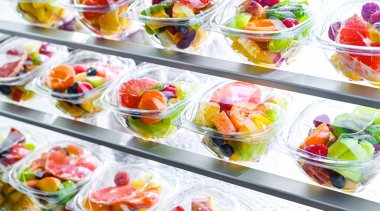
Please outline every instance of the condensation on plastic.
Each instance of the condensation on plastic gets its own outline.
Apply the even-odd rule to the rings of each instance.
[[[371,160],[345,160],[317,155],[299,149],[300,146],[309,135],[311,131],[315,128],[313,121],[317,116],[323,115],[327,115],[331,121],[335,119],[336,116],[347,113],[349,114],[355,110],[358,106],[356,105],[328,100],[319,100],[312,103],[301,112],[290,120],[289,124],[283,128],[282,133],[281,141],[278,142],[281,151],[290,155],[296,162],[302,171],[311,179],[318,183],[313,177],[308,175],[306,167],[314,168],[316,173],[327,170],[338,171],[348,171],[353,173],[362,174],[360,181],[356,183],[346,178],[347,182],[345,186],[342,189],[334,188],[331,183],[329,177],[322,185],[327,187],[346,192],[354,192],[361,191],[377,174],[380,168],[380,157],[378,152]],[[357,132],[342,134],[342,135],[350,137],[351,135],[360,134],[369,126],[373,124],[373,120],[365,120],[361,130]],[[342,123],[350,124],[349,120]],[[334,127],[334,122],[330,124]],[[322,176],[319,180],[323,179]]]
[[[151,184],[158,185],[161,187],[160,193],[160,198],[158,202],[151,207],[143,207],[150,211],[155,210],[161,210],[157,208],[157,207],[164,202],[177,191],[178,185],[177,179],[167,172],[155,167],[151,167],[144,164],[131,164],[113,163],[109,163],[108,167],[104,169],[97,179],[93,181],[84,187],[68,205],[68,208],[75,210],[98,210],[96,209],[91,209],[91,204],[88,204],[90,207],[86,206],[86,201],[91,201],[90,198],[91,193],[108,187],[115,187],[114,180],[115,175],[119,172],[127,172],[130,179],[131,184],[136,178],[148,176],[152,178],[141,188],[144,189]],[[120,203],[124,206],[133,209],[126,204]],[[102,205],[103,209],[104,208],[110,207],[106,205]],[[133,197],[133,194],[129,195]],[[128,199],[124,200],[128,202]]]
[[[166,201],[168,202],[162,205],[158,210],[172,210],[177,206],[181,206],[187,210],[191,210],[192,204],[192,200],[196,199],[211,198],[215,206],[215,210],[238,211],[236,210],[243,211],[250,211],[254,209],[247,209],[242,206],[236,197],[232,193],[228,193],[214,186],[194,186],[187,189],[182,190],[174,196]]]
[[[103,110],[99,98],[106,88],[119,76],[121,76],[135,67],[135,63],[133,60],[86,51],[77,50],[71,53],[68,57],[58,61],[49,66],[49,70],[54,67],[60,64],[64,64],[73,65],[94,62],[100,62],[109,64],[115,67],[119,68],[119,73],[115,75],[104,84],[85,93],[72,94],[55,92],[53,90],[46,86],[45,82],[50,71],[46,71],[46,73],[33,80],[31,88],[35,91],[44,95],[49,96],[49,98],[56,106],[59,109],[69,116],[76,118],[90,119],[94,117]],[[91,104],[91,111],[82,108],[81,104]]]
[[[342,23],[342,28],[346,20],[356,14],[361,18],[361,11],[362,7],[365,3],[372,2],[376,3],[380,6],[380,1],[376,0],[369,1],[369,0],[364,1],[353,0],[349,1],[346,1],[332,7],[323,14],[324,21],[321,21],[316,27],[313,38],[317,45],[325,50],[325,54],[335,68],[339,72],[350,80],[356,81],[365,80],[374,85],[379,86],[380,84],[380,68],[374,69],[370,66],[379,66],[380,47],[369,46],[359,46],[344,44],[334,41],[329,38],[329,29],[332,24],[338,22]],[[375,37],[380,37],[380,32],[377,30],[379,23],[376,23],[372,25],[368,23],[369,28],[371,25],[370,37],[372,32],[374,37],[380,42],[379,38]],[[365,64],[362,62],[363,60],[370,61],[369,63]],[[334,36],[337,33],[333,31]],[[362,41],[366,42],[369,40],[364,40]]]
[[[206,84],[203,76],[186,71],[147,63],[144,63],[136,67],[136,69],[118,80],[115,84],[105,91],[101,99],[104,106],[112,111],[123,126],[127,128],[133,133],[144,139],[151,140],[166,138],[173,135],[179,123],[179,116],[191,100],[195,99],[201,88]],[[119,90],[123,83],[135,78],[147,78],[155,80],[162,84],[172,84],[178,82],[183,82],[191,85],[191,90],[187,93],[185,98],[163,110],[145,110],[122,107],[119,101]],[[143,116],[147,118],[147,116],[153,119],[162,119],[160,122],[152,124],[145,123],[135,118],[139,118]],[[132,118],[134,121],[138,121],[139,126],[131,123]],[[155,134],[150,134],[145,131],[150,130]],[[163,121],[171,121],[164,124]]]
[[[265,102],[264,101],[273,97],[276,99],[283,100],[287,107],[291,100],[290,96],[281,94],[269,88],[255,85],[260,89],[262,93],[261,99],[259,103],[263,103],[267,107],[271,107],[280,113],[279,118],[274,123],[254,132],[220,132],[216,129],[210,127],[202,126],[208,124],[204,123],[200,123],[203,125],[199,125],[195,123],[196,116],[202,102],[209,102],[209,101],[213,93],[220,88],[234,82],[228,81],[223,81],[225,82],[219,83],[204,93],[203,97],[189,105],[185,112],[181,117],[181,122],[184,128],[199,134],[203,136],[202,143],[211,153],[222,159],[229,159],[233,161],[257,161],[261,155],[265,154],[270,147],[272,141],[279,131],[286,113],[286,108],[283,108],[277,104]],[[213,138],[222,139],[232,145],[234,145],[235,150],[233,155],[236,155],[234,159],[229,158],[224,155],[218,146],[215,146],[212,140]],[[243,159],[242,156],[237,156],[237,147],[241,149],[240,151],[245,152],[251,155]]]
[[[41,27],[51,28],[55,28],[60,26],[72,20],[73,16],[70,11],[63,8],[58,4],[58,0],[14,0],[10,3],[22,17],[33,25]]]
[[[40,204],[48,204],[44,206],[49,206],[49,204],[58,204],[62,203],[60,197],[63,193],[64,196],[74,195],[89,182],[94,178],[98,176],[102,169],[108,162],[104,156],[102,155],[97,147],[91,144],[74,142],[75,141],[58,141],[57,143],[53,143],[38,150],[29,155],[28,158],[21,161],[14,165],[7,176],[10,184],[16,189],[24,193],[29,195],[37,200],[40,200]],[[70,190],[64,190],[53,192],[47,192],[36,189],[29,187],[23,182],[19,182],[19,175],[23,169],[30,166],[35,160],[40,159],[42,154],[49,152],[53,148],[57,146],[65,147],[68,145],[72,145],[77,146],[83,149],[85,155],[89,156],[97,162],[97,168],[83,179],[75,184],[74,188]]]
[[[60,4],[64,7],[76,12],[79,20],[82,24],[85,27],[95,34],[97,36],[106,38],[111,39],[116,39],[123,35],[124,36],[136,32],[138,28],[135,22],[127,18],[121,16],[121,14],[125,12],[133,1],[134,0],[123,0],[111,3],[107,5],[87,5],[83,4],[83,1],[77,0],[58,0]]]

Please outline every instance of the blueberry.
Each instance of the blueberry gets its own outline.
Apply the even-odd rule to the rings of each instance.
[[[90,76],[96,76],[97,73],[97,69],[93,67],[89,67],[87,70],[87,75]]]
[[[67,93],[70,94],[77,94],[78,93],[77,89],[78,91],[78,83],[77,82],[75,83],[70,87],[68,88]]]
[[[340,189],[344,187],[346,183],[346,179],[340,174],[336,172],[335,172],[331,174],[330,175],[330,180],[334,187],[338,188]]]
[[[35,178],[37,179],[41,179],[44,178],[45,173],[43,171],[39,170],[34,173],[35,174]]]
[[[0,86],[0,92],[4,94],[4,95],[8,95],[11,94],[11,90],[10,86]]]
[[[232,146],[228,144],[224,144],[220,147],[221,149],[221,151],[223,154],[224,155],[227,157],[231,157],[234,153],[234,150]]]
[[[222,138],[216,137],[212,137],[212,141],[215,146],[222,146],[224,142],[224,139]]]

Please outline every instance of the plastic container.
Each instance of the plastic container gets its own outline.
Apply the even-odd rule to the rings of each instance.
[[[355,81],[365,80],[376,86],[380,86],[380,33],[379,29],[380,24],[380,20],[376,19],[376,15],[380,14],[380,1],[348,1],[336,8],[330,10],[329,14],[325,14],[325,20],[321,26],[316,31],[316,39],[325,49],[325,54],[335,68],[339,72],[349,79]]]
[[[222,159],[240,162],[251,162],[258,161],[261,155],[265,154],[270,145],[272,140],[276,136],[285,114],[288,101],[288,97],[277,93],[267,88],[248,83],[242,82],[225,81],[216,85],[204,93],[202,98],[192,104],[186,111],[182,117],[182,123],[184,127],[203,136],[202,143],[211,153]]]
[[[134,134],[146,140],[162,140],[171,136],[176,132],[179,121],[179,117],[185,108],[196,95],[201,87],[204,86],[204,78],[198,75],[183,70],[145,63],[138,66],[134,71],[122,78],[105,92],[102,99],[103,104],[114,113],[121,124]]]
[[[15,7],[17,12],[27,21],[33,25],[41,27],[51,28],[55,28],[73,21],[73,16],[70,11],[63,8],[58,5],[57,0],[16,0],[11,3]]]
[[[233,211],[237,210],[242,211],[248,211],[252,210],[242,206],[238,200],[235,196],[220,189],[212,186],[195,186],[188,189],[183,190],[170,199],[158,210],[173,211],[182,210],[186,211],[197,210],[214,210]],[[177,209],[180,207],[185,209]]]
[[[166,200],[177,190],[177,180],[171,175],[162,171],[159,169],[139,164],[130,164],[112,163],[112,165],[105,169],[100,177],[85,187],[74,199],[69,206],[70,209],[75,210],[83,210],[92,211],[99,210],[140,210],[158,210],[156,207]]]
[[[174,0],[162,1],[161,3],[155,4],[150,0],[136,0],[131,9],[127,15],[138,20],[144,24],[145,31],[159,44],[163,47],[176,50],[196,51],[204,47],[210,42],[212,37],[210,32],[205,31],[204,26],[217,9],[224,2],[220,0],[208,0],[204,1],[196,0],[189,1],[185,0],[173,1]]]
[[[376,109],[333,101],[316,101],[302,111],[284,131],[282,145],[287,152],[292,156],[299,166],[302,171],[313,181],[325,187],[346,192],[354,192],[362,190],[376,175],[379,171],[380,157],[377,152],[380,148],[380,139],[378,135],[380,128],[380,112]]]
[[[67,202],[86,184],[90,181],[92,177],[96,177],[105,161],[97,148],[86,144],[80,144],[76,142],[66,141],[61,141],[58,143],[54,143],[39,150],[30,155],[27,160],[18,163],[11,168],[9,175],[9,183],[18,190],[35,198],[46,208],[57,207],[57,206],[64,207]]]
[[[113,56],[100,54],[92,52],[78,50],[73,52],[66,58],[50,66],[50,71],[47,71],[45,75],[40,76],[33,81],[33,88],[40,93],[48,96],[58,109],[67,115],[76,119],[91,119],[101,112],[103,108],[100,102],[100,97],[103,92],[113,81],[117,77],[124,74],[135,66],[134,60],[120,58]]]
[[[10,185],[4,181],[0,181],[0,207],[4,210],[27,210],[38,211],[42,210],[39,206],[32,201],[28,196],[20,192],[15,189]]]
[[[0,130],[0,165],[1,173],[8,171],[11,166],[18,162],[25,157],[29,155],[29,154],[47,144],[47,141],[43,139],[37,135],[29,132],[24,129],[20,130],[14,127],[2,127]]]
[[[264,1],[242,0],[233,0],[211,19],[211,28],[216,31],[225,35],[226,39],[229,44],[236,52],[244,57],[249,61],[260,66],[276,67],[293,62],[296,58],[305,42],[313,23],[314,15],[311,10],[307,5],[307,1]]]
[[[134,22],[126,18],[119,16],[125,11],[126,11],[133,0],[106,1],[100,0],[58,0],[63,7],[68,8],[76,12],[78,19],[82,24],[86,28],[93,32],[96,36],[104,38],[114,39],[118,39],[122,35],[126,35],[135,32],[138,28]]]
[[[20,38],[11,38],[0,45],[0,94],[5,97],[4,99],[15,102],[26,101],[33,98],[35,94],[34,92],[25,89],[26,84],[39,74],[42,70],[55,61],[58,57],[62,57],[67,52],[66,47]]]

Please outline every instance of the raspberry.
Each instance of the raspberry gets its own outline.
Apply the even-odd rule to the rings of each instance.
[[[369,21],[370,20],[370,16],[380,10],[380,9],[379,5],[373,2],[369,2],[365,4],[364,4],[361,11],[362,18],[366,21]]]
[[[314,144],[316,145],[311,145],[306,147],[305,150],[310,153],[322,156],[327,156],[328,152],[328,147],[327,149],[326,145],[322,144]]]
[[[264,7],[267,6],[271,7],[272,6],[279,3],[281,1],[279,0],[255,0]]]
[[[86,70],[83,66],[79,65],[76,65],[74,66],[75,74],[79,74],[85,72],[86,72]]]
[[[120,172],[119,172],[115,175],[114,180],[114,184],[115,182],[116,186],[121,186],[128,185],[130,181],[130,178],[128,173],[123,171],[122,171]]]
[[[295,19],[291,18],[287,18],[282,21],[284,25],[288,28],[291,28],[299,24],[299,22]]]

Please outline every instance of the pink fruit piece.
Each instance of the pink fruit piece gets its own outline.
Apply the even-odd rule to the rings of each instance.
[[[95,191],[90,194],[90,199],[91,201],[99,204],[112,205],[128,200],[132,194],[136,192],[135,188],[131,186],[118,186],[114,187],[109,187],[99,190]]]
[[[90,83],[86,82],[80,82],[82,83],[78,83],[77,92],[80,93],[85,93],[93,89],[94,88]]]
[[[128,185],[130,181],[130,178],[128,173],[124,171],[120,171],[122,172],[119,172],[115,175],[114,180],[114,184],[115,182],[116,186],[121,186]]]
[[[9,49],[7,52],[7,54],[17,56],[22,56],[23,54],[24,53],[16,49]]]
[[[87,71],[86,70],[82,65],[76,65],[74,66],[75,74],[79,74]]]
[[[280,2],[280,0],[255,0],[264,7],[267,6],[271,7],[272,6]]]
[[[321,124],[324,123],[325,123],[329,126],[331,125],[331,121],[329,117],[330,116],[328,116],[324,114],[316,117],[315,118],[313,121],[314,126],[317,127]]]
[[[18,130],[14,128],[11,128],[11,129],[4,141],[2,142],[0,146],[2,149],[10,147],[16,144],[23,143],[25,142],[25,136]]]
[[[30,152],[30,150],[26,149],[24,145],[25,144],[18,144],[14,146],[12,146],[9,150],[9,154],[11,154],[14,158],[19,159],[21,159],[28,155]]]
[[[329,28],[328,35],[331,40],[334,41],[336,40],[336,36],[338,35],[339,30],[341,27],[342,23],[338,21],[339,22],[334,22]]]
[[[168,96],[163,92],[169,92],[173,94],[168,94],[170,97],[167,98],[175,98],[177,93],[177,90],[175,86],[171,84],[167,84],[162,90],[162,92],[166,95],[164,96]]]
[[[256,85],[244,82],[235,82],[228,84],[216,90],[211,97],[210,102],[213,102],[225,104],[232,107],[232,104],[239,103],[247,102],[256,103],[256,104],[260,102],[261,96],[261,90]]]
[[[1,67],[0,65],[0,78],[5,77],[13,77],[17,75],[20,71],[27,58],[27,55],[25,54],[20,55],[22,56],[16,55],[10,55],[12,54],[6,55],[2,54],[1,56],[0,54],[0,59],[3,60],[8,61],[8,63],[4,63]]]
[[[181,206],[177,206],[175,207],[170,211],[185,211],[185,208]]]
[[[287,18],[282,21],[284,25],[288,28],[291,28],[299,24],[298,20],[291,18]]]
[[[370,16],[376,12],[380,10],[380,8],[378,4],[373,2],[369,2],[365,4],[362,7],[361,14],[363,19],[368,22],[370,20]]]
[[[328,147],[327,149],[326,145],[322,144],[317,144],[313,145],[310,145],[305,148],[306,151],[310,153],[322,156],[327,156],[328,152]]]
[[[147,78],[139,78],[137,79],[132,79],[122,84],[122,85],[119,90],[120,93],[124,93],[131,94],[139,95],[145,90],[154,86],[158,85],[159,83],[155,80]]]
[[[200,9],[205,7],[213,0],[179,0],[179,2],[190,7],[191,8]]]
[[[158,4],[164,1],[165,0],[152,0],[152,5]]]

